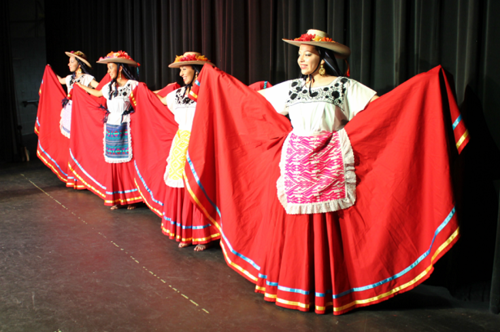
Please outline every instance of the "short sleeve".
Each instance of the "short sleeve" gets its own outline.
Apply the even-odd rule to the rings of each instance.
[[[129,84],[132,91],[138,86],[139,82],[135,80],[129,80]]]
[[[166,99],[166,103],[169,110],[173,113],[174,113],[174,109],[175,103],[176,94],[179,89],[177,89],[167,94]],[[182,89],[181,87],[180,89]]]
[[[290,85],[292,81],[285,81],[274,86],[260,91],[260,92],[271,104],[278,113],[284,115],[288,115],[288,108],[285,103],[287,102],[290,89]]]
[[[70,83],[71,81],[72,75],[67,75],[65,78],[66,86],[69,87],[70,87]]]
[[[376,91],[354,80],[348,80],[350,81],[346,89],[346,97],[347,104],[351,117],[349,120],[358,113],[366,108],[371,99],[376,95]]]
[[[110,85],[112,83],[107,83],[109,84],[106,84],[102,87],[101,91],[103,95],[103,96],[105,99],[109,99]]]
[[[94,76],[88,74],[84,74],[83,79],[82,77],[81,83],[82,85],[89,86],[92,81],[94,80]]]

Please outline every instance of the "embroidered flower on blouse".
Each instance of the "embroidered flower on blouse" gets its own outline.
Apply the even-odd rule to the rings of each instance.
[[[286,104],[290,106],[299,103],[305,103],[322,101],[333,104],[337,106],[342,107],[343,100],[349,80],[343,77],[335,83],[321,88],[314,88],[310,94],[307,87],[303,83],[303,79],[297,79],[292,82],[290,86],[288,99]]]
[[[125,85],[120,87],[120,85],[117,89],[116,95],[114,94],[113,93],[110,97],[110,101],[114,97],[120,96],[125,99],[129,97],[133,90],[131,85],[131,81],[129,79]],[[116,85],[114,84],[112,85],[116,87]],[[110,88],[112,88],[111,85]]]

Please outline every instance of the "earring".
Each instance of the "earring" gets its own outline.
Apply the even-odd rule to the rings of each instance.
[[[121,80],[121,71],[120,71],[118,76],[118,80]]]
[[[80,66],[77,70],[77,74],[81,74],[82,72],[82,70]]]
[[[323,64],[320,65],[319,74],[322,76],[324,76],[326,71],[325,70]]]

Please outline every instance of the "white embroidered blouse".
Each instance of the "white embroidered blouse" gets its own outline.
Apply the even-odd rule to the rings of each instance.
[[[137,86],[140,82],[133,80],[128,80],[126,84],[118,87],[118,94],[110,97],[111,82],[105,85],[101,90],[104,97],[106,98],[108,111],[110,112],[107,119],[107,123],[114,125],[119,125],[123,122],[130,122],[130,116],[129,114],[122,116],[123,113],[130,108],[130,102],[129,97],[132,92]]]
[[[188,96],[184,97],[186,89],[186,87],[182,87],[171,92],[167,95],[166,100],[167,106],[172,113],[174,114],[175,120],[179,125],[179,130],[186,130],[191,131],[192,126],[196,109],[196,102],[187,97]]]
[[[261,91],[265,98],[270,102],[277,112],[283,115],[289,115],[295,132],[305,134],[326,131],[330,132],[339,130],[358,113],[364,109],[377,92],[356,81],[345,77],[338,77],[329,84],[325,86],[311,88],[311,95],[309,92],[309,85],[306,85],[303,79],[296,79],[283,82],[265,90]]]
[[[272,105],[278,113],[290,116],[293,129],[285,141],[282,149],[280,165],[281,175],[277,182],[277,196],[288,214],[307,214],[333,212],[352,206],[356,200],[356,178],[354,166],[354,154],[347,134],[343,128],[352,118],[366,107],[377,92],[355,81],[344,77],[337,77],[329,85],[310,88],[301,78],[284,82],[263,91],[263,95]]]
[[[81,76],[77,78],[73,78],[73,75],[69,75],[65,77],[68,95],[70,93],[75,83],[79,83],[85,86],[89,86],[91,82],[95,79],[94,76],[87,74],[82,74]]]

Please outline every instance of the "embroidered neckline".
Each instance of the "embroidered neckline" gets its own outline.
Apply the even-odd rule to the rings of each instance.
[[[289,89],[289,98],[286,103],[288,105],[292,105],[298,103],[311,102],[324,101],[338,106],[342,105],[344,96],[346,89],[346,85],[349,81],[349,79],[341,76],[334,80],[328,85],[311,88],[311,94],[306,84],[300,84],[304,81],[300,79],[293,80]]]
[[[175,100],[177,104],[182,105],[191,105],[196,103],[195,101],[189,98],[189,96],[185,96],[185,92],[187,88],[188,87],[182,87],[176,91],[176,95]]]
[[[81,76],[77,78],[73,77],[73,75],[71,75],[70,84],[71,88],[75,83],[81,82],[79,81],[86,75],[88,74],[82,74]]]
[[[129,96],[131,93],[132,92],[131,81],[133,81],[134,80],[129,80],[122,86],[117,86],[118,92],[117,98],[119,96],[125,98]],[[111,96],[110,100],[114,98],[116,96],[111,95]],[[114,88],[113,87],[110,83],[110,89]],[[116,87],[116,82],[115,85]]]
[[[347,78],[342,76],[337,76],[333,81],[326,85],[321,86],[311,87],[311,90],[319,89],[328,87],[332,85],[340,79],[341,80],[343,78]],[[299,81],[303,81],[303,79],[298,79]],[[310,83],[306,83],[307,85]],[[344,81],[343,83],[345,83]]]

